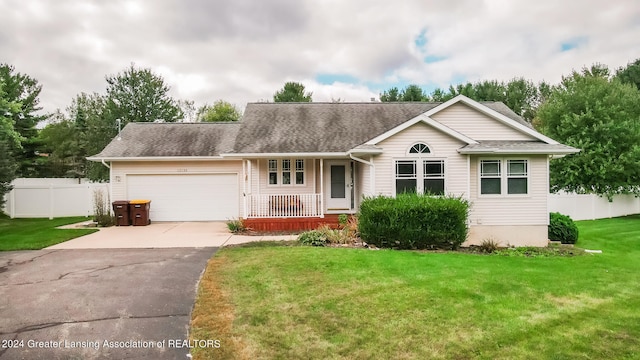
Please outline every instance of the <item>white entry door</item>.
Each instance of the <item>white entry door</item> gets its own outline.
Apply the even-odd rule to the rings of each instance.
[[[327,190],[325,195],[327,211],[329,212],[348,211],[352,209],[352,191],[353,187],[350,160],[332,160],[326,162],[325,173],[325,182]]]

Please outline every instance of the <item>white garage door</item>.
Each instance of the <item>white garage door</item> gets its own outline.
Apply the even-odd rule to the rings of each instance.
[[[232,219],[239,217],[238,200],[238,182],[236,174],[187,174],[183,175],[127,175],[127,194],[129,200],[138,199],[151,199],[150,214],[151,221],[203,221]]]

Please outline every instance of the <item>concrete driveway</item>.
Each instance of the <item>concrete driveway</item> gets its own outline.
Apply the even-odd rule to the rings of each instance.
[[[187,359],[188,346],[225,346],[212,340],[189,344],[187,333],[198,281],[207,261],[215,252],[216,248],[170,248],[166,249],[107,249],[0,252],[0,360],[13,359]]]
[[[101,228],[98,232],[52,246],[46,249],[91,249],[124,248],[164,248],[187,247],[219,247],[256,241],[293,240],[298,237],[289,235],[269,236],[247,236],[230,234],[224,222],[155,222],[147,226],[133,226]]]

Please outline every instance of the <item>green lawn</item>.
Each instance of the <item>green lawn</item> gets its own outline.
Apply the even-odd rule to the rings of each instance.
[[[192,318],[191,338],[221,340],[221,348],[194,349],[196,359],[561,359],[640,359],[640,215],[622,218],[579,222],[581,248],[603,250],[602,254],[567,257],[535,258],[476,255],[472,254],[273,246],[222,248],[211,260],[200,285],[199,294]]]
[[[63,230],[54,228],[60,226],[85,221],[89,218],[85,217],[74,217],[56,218],[51,220],[39,218],[37,219],[9,219],[4,217],[0,219],[0,251],[17,250],[33,250],[40,249],[97,231],[96,229],[68,229]]]

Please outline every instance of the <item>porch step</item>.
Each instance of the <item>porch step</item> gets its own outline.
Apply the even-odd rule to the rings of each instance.
[[[337,214],[324,215],[326,216],[324,218],[316,217],[294,218],[255,218],[243,219],[245,226],[255,231],[290,231],[295,232],[317,229],[320,225],[327,224],[333,228],[338,228],[339,223]]]

